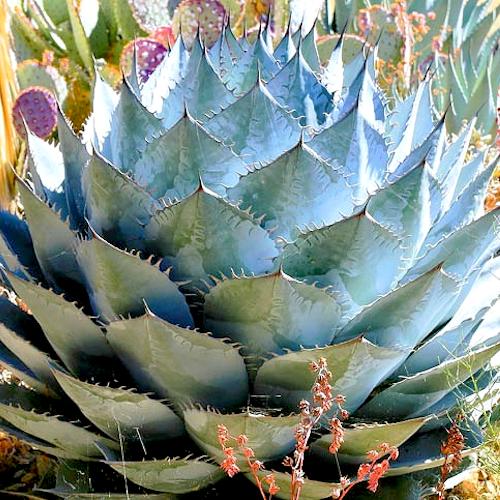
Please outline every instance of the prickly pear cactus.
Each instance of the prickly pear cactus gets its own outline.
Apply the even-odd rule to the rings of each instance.
[[[143,38],[130,42],[125,47],[121,55],[120,64],[125,75],[130,75],[132,68],[133,54],[135,45],[139,78],[142,82],[146,82],[152,73],[165,57],[168,52],[167,48],[163,44],[156,40],[149,38]]]
[[[29,87],[19,94],[14,104],[12,112],[15,127],[18,133],[24,138],[26,134],[24,123],[36,135],[41,138],[47,138],[55,129],[57,122],[57,105],[55,97],[53,93],[44,87]]]
[[[223,5],[217,0],[182,0],[176,9],[173,19],[173,29],[176,37],[182,32],[184,42],[189,49],[191,47],[199,29],[201,39],[207,47],[211,47],[217,40],[222,30],[226,12]]]

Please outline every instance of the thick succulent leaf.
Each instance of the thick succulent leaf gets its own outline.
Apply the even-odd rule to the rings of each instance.
[[[77,257],[85,276],[86,286],[94,311],[104,319],[110,321],[126,314],[139,315],[145,311],[144,302],[159,316],[176,324],[187,326],[192,326],[192,318],[185,300],[175,283],[171,281],[166,273],[135,255],[129,254],[114,247],[95,234],[91,240],[81,242],[77,250]]]
[[[462,131],[458,137],[452,142],[443,154],[438,164],[436,172],[436,176],[443,188],[443,192],[442,213],[446,212],[449,208],[453,200],[456,187],[460,172],[464,164],[469,145],[476,120],[474,118]]]
[[[101,431],[112,438],[118,440],[124,437],[127,442],[134,441],[139,441],[145,445],[149,442],[175,438],[183,434],[184,428],[182,421],[168,406],[146,395],[121,388],[114,388],[87,383],[72,377],[59,370],[53,369],[54,375],[64,391],[76,404],[81,412]]]
[[[249,412],[225,415],[214,411],[193,408],[185,410],[183,414],[187,431],[191,437],[202,450],[212,457],[220,464],[225,458],[217,437],[217,425],[225,425],[232,436],[238,436],[242,434],[248,437],[248,446],[252,448],[259,460],[264,462],[281,458],[293,450],[295,446],[295,439],[294,432],[300,418],[296,415],[284,416],[272,416]],[[248,470],[245,459],[239,451],[235,449],[235,454],[238,460],[238,465],[244,470]]]
[[[336,340],[347,340],[362,334],[370,341],[379,346],[391,347],[407,351],[413,348],[446,318],[446,314],[460,290],[460,284],[437,267],[417,279],[402,286],[365,307],[337,335]]]
[[[192,402],[225,407],[238,407],[246,402],[248,391],[248,379],[243,359],[236,348],[200,332],[179,327],[166,322],[149,313],[139,318],[113,322],[108,327],[108,340],[141,389],[147,391],[151,390],[163,397],[167,397],[177,403]]]
[[[94,458],[102,457],[101,452],[97,446],[102,445],[112,450],[118,450],[118,444],[106,438],[104,438],[78,425],[68,422],[62,420],[57,417],[45,414],[36,413],[4,404],[0,404],[0,417],[4,419],[12,425],[20,430],[36,437],[64,450],[75,453],[83,457]]]
[[[305,500],[319,500],[331,497],[333,491],[340,491],[340,483],[332,483],[308,479],[306,476],[302,487],[300,499]],[[280,499],[287,500],[290,498],[291,492],[291,475],[283,472],[278,472],[273,470],[272,472],[275,478],[275,481],[280,490],[275,496]],[[269,492],[269,487],[264,478],[270,472],[266,470],[256,472],[261,482],[264,491]],[[255,484],[255,479],[251,473],[246,473],[245,476]]]
[[[320,80],[326,89],[332,94],[333,94],[342,90],[344,77],[344,65],[342,57],[342,54],[344,42],[344,37],[342,33],[336,45],[331,52],[329,58],[320,75]]]
[[[300,45],[300,49],[305,60],[310,68],[316,73],[320,71],[320,61],[316,41],[316,31],[314,26],[303,38]]]
[[[289,61],[293,58],[296,52],[296,47],[292,36],[290,23],[284,35],[281,39],[276,47],[273,52],[273,56],[278,63],[283,67]]]
[[[185,75],[190,55],[184,44],[182,37],[178,36],[171,50],[157,67],[150,77],[144,84],[141,90],[141,99],[143,103],[151,112],[162,114],[163,105],[169,94],[182,80]],[[165,119],[171,121],[172,118],[163,114],[162,119],[163,126],[166,126]]]
[[[25,221],[16,216],[5,211],[0,211],[0,265],[21,277],[27,277],[27,272],[32,276],[38,278],[41,274],[35,254],[33,249],[33,245],[27,224]]]
[[[338,169],[345,166],[355,131],[357,120],[357,108],[353,108],[340,119],[331,123],[326,126],[317,134],[312,137],[306,144],[321,157],[325,161],[335,168]]]
[[[0,365],[18,379],[22,381],[39,394],[44,394],[51,397],[57,397],[56,393],[44,383],[38,379],[34,373],[15,355],[0,341]]]
[[[92,114],[87,123],[84,132],[85,142],[89,143],[102,155],[107,158],[111,158],[110,142],[108,138],[110,131],[114,112],[118,104],[119,97],[111,87],[96,72],[96,77],[94,81]]]
[[[475,351],[464,356],[452,359],[437,366],[396,383],[378,393],[366,404],[359,411],[360,416],[374,418],[411,418],[424,414],[427,409],[484,366],[494,355],[500,351],[500,342],[492,346]]]
[[[290,239],[297,235],[297,227],[331,224],[338,221],[351,214],[355,206],[348,178],[324,161],[306,145],[300,143],[266,167],[250,172],[241,178],[236,186],[228,190],[227,196],[235,202],[241,202],[241,209],[250,209],[258,214],[264,214],[264,227],[277,236]]]
[[[50,350],[45,343],[45,339],[42,332],[33,317],[22,311],[14,305],[4,296],[0,296],[0,340],[4,346],[20,360],[38,379],[46,384],[53,389],[58,387],[50,371],[49,365],[50,357],[47,353]]]
[[[76,236],[66,223],[60,219],[59,215],[55,212],[33,193],[23,181],[19,181],[18,186],[32,240],[35,253],[41,269],[48,282],[56,289],[60,290],[70,283],[80,283],[82,279],[74,254],[73,249],[76,242]]]
[[[224,477],[224,473],[219,466],[200,460],[186,458],[184,459],[173,458],[171,459],[136,462],[107,462],[111,467],[132,482],[150,490],[171,493],[180,494],[194,492],[202,489],[218,481]]]
[[[267,88],[271,94],[282,107],[290,111],[295,118],[298,118],[302,126],[309,126],[316,128],[324,123],[327,114],[331,112],[333,108],[333,100],[331,95],[322,85],[318,80],[304,58],[301,50],[298,50],[295,55],[267,85]]]
[[[391,466],[385,475],[388,477],[413,473],[424,470],[441,466],[444,462],[444,458],[441,452],[441,443],[445,441],[447,436],[446,430],[440,429],[434,431],[418,434],[399,447],[399,456],[398,460],[391,462]],[[465,428],[461,429],[465,439],[465,448],[462,453],[463,458],[469,456],[482,442],[482,435],[480,429],[475,426],[471,429]]]
[[[258,77],[259,73],[264,81],[268,81],[279,71],[279,67],[275,58],[269,52],[263,39],[262,35],[260,35],[250,49],[237,58],[234,63],[230,60],[230,64],[222,64],[222,79],[226,86],[234,92],[239,95],[247,93],[254,85]]]
[[[389,291],[397,279],[401,264],[400,260],[404,252],[398,237],[375,221],[365,212],[332,225],[301,234],[296,241],[285,246],[283,256],[283,268],[286,273],[309,282],[317,281],[323,286],[331,285],[335,291],[347,291],[354,302],[358,304],[367,304]],[[367,279],[376,275],[377,279]]]
[[[344,427],[344,440],[338,453],[338,458],[342,463],[357,464],[366,463],[368,451],[377,449],[383,442],[395,447],[400,446],[421,429],[423,425],[430,420],[426,416],[413,419],[405,420],[399,422],[387,423],[359,424],[353,427]],[[333,463],[335,457],[328,450],[332,440],[331,434],[327,434],[311,443],[311,449],[314,454],[320,456],[322,460]]]
[[[199,39],[195,42],[186,70],[186,75],[183,83],[185,87],[184,94],[187,105],[193,117],[203,122],[209,117],[228,107],[238,99],[232,91],[227,88],[211,66],[206,53],[202,48]]]
[[[161,121],[157,118],[145,108],[143,106],[131,88],[127,80],[124,80],[122,85],[118,103],[113,113],[110,133],[106,140],[109,144],[110,155],[103,154],[104,157],[123,171],[133,171],[133,167],[140,157],[143,150],[146,145],[146,140],[152,137],[162,129]]]
[[[266,276],[232,279],[219,282],[205,295],[204,310],[204,327],[219,337],[228,337],[244,346],[245,353],[257,356],[271,352],[283,353],[285,349],[298,350],[300,346],[309,347],[329,344],[333,338],[337,324],[342,314],[342,307],[327,291],[295,280],[280,271]]]
[[[459,175],[455,189],[454,198],[454,201],[467,185],[469,185],[482,169],[486,155],[486,151],[481,151],[476,154],[470,161],[463,166],[459,174]]]
[[[228,148],[205,131],[186,111],[183,117],[168,131],[148,144],[134,168],[134,174],[138,183],[142,185],[156,198],[181,199],[192,193],[198,186],[201,178],[206,186],[221,195],[225,194],[225,186],[234,186],[238,181],[239,175],[246,173],[245,163]]]
[[[166,207],[161,211],[156,213],[145,228],[146,245],[149,250],[157,255],[164,257],[164,264],[173,268],[172,276],[177,280],[201,280],[220,273],[230,274],[233,269],[241,269],[247,273],[264,274],[273,268],[273,260],[278,254],[275,244],[268,234],[248,212],[243,212],[236,207],[227,203],[200,185],[199,189],[183,200]]]
[[[288,409],[296,409],[301,399],[310,399],[310,391],[316,376],[310,371],[309,364],[321,357],[325,357],[332,370],[332,376],[331,383],[334,394],[343,394],[346,398],[346,409],[351,412],[357,409],[366,399],[374,388],[390,374],[406,356],[406,352],[393,348],[376,346],[361,336],[350,341],[325,347],[295,352],[273,358],[265,362],[259,369],[255,382],[255,392],[259,394],[268,394],[272,400],[277,396],[275,403]],[[370,377],[361,377],[357,376],[361,365],[365,371],[370,373]]]
[[[205,127],[215,136],[228,146],[248,164],[266,164],[273,161],[298,143],[301,132],[299,122],[283,109],[279,105],[259,80],[250,91],[233,104],[216,115],[205,123]]]
[[[426,250],[416,264],[405,276],[403,280],[405,282],[419,276],[442,262],[444,271],[459,279],[463,279],[485,258],[493,254],[499,245],[496,225],[500,207],[489,212],[477,220],[459,229],[450,235],[444,237],[435,245]]]
[[[94,230],[109,242],[122,248],[135,249],[142,249],[144,228],[151,216],[155,208],[160,208],[152,196],[127,176],[100,157],[94,153],[85,171],[83,178],[83,184],[85,193],[86,213],[87,218]]]
[[[429,246],[433,246],[443,238],[455,232],[455,231],[476,219],[484,213],[484,201],[488,188],[491,176],[498,164],[498,157],[486,167],[467,185],[447,211],[444,213],[433,227],[426,239],[425,245]]]
[[[496,258],[487,263],[476,281],[453,317],[444,327],[421,346],[409,357],[398,371],[399,374],[406,376],[413,375],[437,365],[453,356],[464,354],[464,349],[470,348],[470,343],[473,339],[480,324],[482,330],[484,323],[483,318],[493,307],[500,297],[500,258]],[[485,340],[489,340],[492,336],[487,336]]]
[[[90,157],[85,146],[77,136],[76,136],[66,118],[58,107],[58,137],[64,163],[64,190],[68,206],[71,225],[74,228],[83,228],[85,225],[85,201],[82,186],[82,178],[85,167]]]
[[[412,264],[440,211],[441,203],[441,192],[437,183],[426,164],[422,163],[401,178],[394,180],[385,188],[375,194],[368,202],[366,210],[377,222],[399,236],[404,241],[403,245],[407,248],[405,262],[408,267]]]
[[[177,496],[164,493],[153,494],[153,493],[142,494],[126,493],[109,493],[100,492],[89,493],[83,492],[65,492],[54,489],[48,490],[39,490],[41,491],[45,491],[58,497],[68,500],[95,500],[99,498],[105,498],[111,500],[177,500]]]
[[[53,349],[68,368],[77,375],[89,377],[98,376],[110,372],[110,361],[113,357],[112,351],[107,343],[104,335],[100,328],[87,317],[76,305],[51,291],[9,274],[9,280],[16,292],[28,306],[31,312],[41,327]]]
[[[426,139],[434,128],[433,119],[433,105],[430,81],[426,80],[420,84],[417,90],[403,101],[397,101],[390,122],[390,130],[388,131],[391,141],[394,145],[391,151],[392,155],[389,167],[389,171],[394,171],[397,165],[401,164],[412,152],[416,147],[424,143]]]
[[[28,153],[28,165],[33,181],[36,194],[42,199],[53,203],[56,192],[60,191],[63,185],[65,176],[63,155],[58,147],[42,139],[28,131],[27,136]]]

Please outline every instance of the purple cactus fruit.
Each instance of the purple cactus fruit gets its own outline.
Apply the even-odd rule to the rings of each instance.
[[[18,134],[25,138],[25,129],[23,119],[29,129],[40,138],[46,138],[55,130],[57,122],[57,105],[55,96],[51,91],[43,87],[34,86],[24,89],[18,96],[13,106],[12,113],[14,125]]]
[[[134,44],[135,42],[139,78],[143,82],[147,81],[155,69],[161,62],[168,52],[167,48],[161,43],[156,40],[149,38],[140,38],[130,42],[124,47],[121,55],[120,62],[123,71],[125,75],[131,74],[133,56]]]

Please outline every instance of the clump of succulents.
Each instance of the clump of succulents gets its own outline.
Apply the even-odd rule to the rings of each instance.
[[[366,43],[379,46],[380,84],[404,95],[428,72],[434,73],[433,90],[437,109],[443,113],[451,100],[451,107],[446,116],[447,126],[450,133],[458,133],[465,121],[471,120],[477,114],[476,128],[484,135],[489,135],[492,143],[495,137],[496,96],[500,80],[500,54],[498,48],[499,27],[496,23],[498,6],[493,0],[457,2],[450,0],[404,0],[372,2],[346,0],[335,3],[335,21],[337,30],[345,29],[350,33],[360,36]]]
[[[482,201],[496,162],[484,163],[484,154],[467,155],[474,121],[452,139],[447,136],[445,117],[435,111],[429,77],[404,100],[396,99],[391,110],[376,80],[377,55],[360,53],[346,66],[341,59],[342,38],[324,66],[320,63],[313,31],[303,36],[288,31],[274,50],[266,41],[267,24],[253,40],[236,38],[227,24],[211,49],[197,37],[189,51],[180,37],[146,82],[141,82],[134,63],[118,94],[97,75],[94,86],[93,111],[80,138],[58,109],[58,147],[27,131],[29,179],[17,181],[25,218],[0,213],[0,259],[3,281],[21,307],[0,297],[0,362],[31,387],[1,386],[0,427],[62,460],[61,478],[54,493],[67,496],[64,486],[74,481],[71,493],[141,497],[219,491],[223,453],[217,442],[217,425],[224,425],[232,435],[245,434],[257,457],[275,471],[281,498],[288,498],[290,479],[279,463],[294,448],[298,401],[308,398],[314,377],[308,364],[322,356],[332,371],[333,392],[344,395],[350,416],[337,458],[346,476],[365,460],[366,452],[381,442],[400,449],[385,483],[394,498],[407,499],[419,485],[406,475],[441,465],[440,443],[457,402],[493,385],[498,375],[489,362],[500,350],[498,324],[499,272],[498,208],[485,214]],[[304,498],[327,498],[339,482],[335,457],[328,453],[329,429],[319,429],[308,451]],[[468,453],[481,442],[481,429],[473,421],[464,429]],[[70,471],[82,471],[83,484]]]

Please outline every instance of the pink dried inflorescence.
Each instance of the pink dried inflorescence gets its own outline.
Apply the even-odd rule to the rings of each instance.
[[[54,94],[46,88],[34,86],[35,87],[28,87],[19,94],[13,106],[12,113],[14,125],[18,133],[25,138],[25,123],[29,130],[41,138],[47,138],[55,129],[57,121],[57,103]]]
[[[440,480],[437,487],[438,499],[443,500],[444,498],[445,485],[444,484],[449,474],[458,468],[462,461],[463,457],[462,453],[465,446],[465,439],[458,426],[457,421],[454,420],[449,430],[447,430],[447,440],[441,444],[441,453],[444,457],[444,462],[441,468]],[[459,417],[460,420],[463,417]]]

